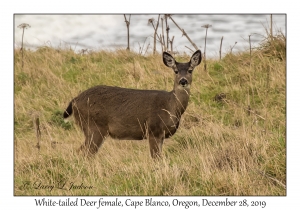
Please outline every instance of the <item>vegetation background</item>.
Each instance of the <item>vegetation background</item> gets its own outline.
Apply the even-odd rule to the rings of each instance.
[[[174,136],[166,140],[163,149],[164,158],[158,162],[151,160],[147,141],[118,141],[108,138],[94,158],[88,159],[76,153],[76,149],[84,142],[83,134],[72,120],[67,123],[63,121],[62,114],[71,99],[87,88],[100,84],[130,88],[146,89],[171,90],[173,86],[173,72],[163,65],[161,54],[149,55],[122,50],[75,53],[72,49],[41,47],[35,51],[15,48],[14,56],[14,195],[21,195],[286,195],[286,39],[283,34],[273,35],[267,34],[265,39],[258,48],[235,54],[228,52],[221,60],[213,59],[206,60],[206,71],[203,63],[194,70],[190,101],[177,132]],[[175,55],[177,60],[184,62],[189,59],[190,55]]]

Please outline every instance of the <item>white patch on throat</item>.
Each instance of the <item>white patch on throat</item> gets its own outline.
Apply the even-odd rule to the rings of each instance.
[[[176,87],[180,90],[189,90],[190,88],[190,84],[188,84],[183,87],[182,85],[178,85],[178,87]]]

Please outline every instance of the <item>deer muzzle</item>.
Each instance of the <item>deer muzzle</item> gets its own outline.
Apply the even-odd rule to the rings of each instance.
[[[179,80],[179,84],[183,87],[187,86],[188,84],[188,82],[186,78],[182,78]]]

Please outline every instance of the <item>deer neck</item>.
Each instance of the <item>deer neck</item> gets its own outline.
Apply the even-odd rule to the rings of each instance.
[[[171,90],[172,104],[174,104],[175,108],[174,110],[177,116],[179,117],[183,114],[187,107],[190,95],[190,89],[188,88],[180,88],[176,87],[172,92]]]

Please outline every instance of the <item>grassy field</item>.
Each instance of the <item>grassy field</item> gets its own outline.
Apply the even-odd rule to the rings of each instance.
[[[151,158],[147,141],[119,141],[107,138],[95,157],[88,160],[75,151],[84,142],[84,136],[72,119],[67,123],[63,121],[62,114],[71,99],[87,88],[100,84],[130,88],[146,89],[171,90],[173,86],[173,71],[163,65],[161,54],[144,56],[123,50],[90,52],[83,55],[77,54],[72,50],[41,47],[35,51],[25,50],[23,60],[21,50],[16,49],[14,53],[14,170],[14,195],[21,195],[286,195],[286,57],[285,36],[278,35],[273,41],[267,39],[257,48],[252,50],[251,57],[249,51],[236,54],[229,53],[220,60],[207,60],[207,71],[204,71],[203,63],[194,70],[189,104],[176,134],[165,141],[163,148],[163,160],[154,162]],[[39,149],[37,146],[37,119],[39,120],[41,136]],[[191,55],[177,55],[176,59],[183,62],[188,61]]]

